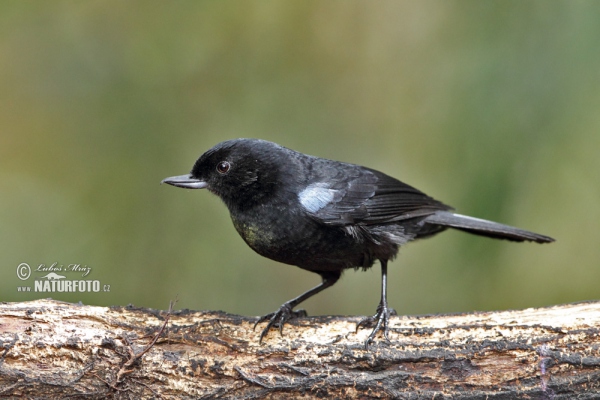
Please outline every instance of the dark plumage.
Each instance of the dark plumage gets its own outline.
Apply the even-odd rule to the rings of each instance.
[[[356,328],[366,323],[374,323],[375,327],[367,340],[367,346],[382,327],[386,338],[390,310],[387,305],[386,286],[387,262],[395,257],[400,246],[412,240],[431,236],[449,227],[488,237],[518,241],[553,242],[552,238],[505,225],[452,213],[452,208],[428,196],[414,188],[378,171],[356,165],[309,156],[264,140],[250,139],[237,139],[220,143],[202,155],[195,163],[190,174],[167,178],[163,182],[179,187],[195,189],[206,188],[221,198],[228,207],[235,228],[250,247],[258,253],[268,258],[318,273],[324,279],[320,285],[285,303],[275,312],[262,317],[258,322],[269,321],[259,337],[261,341],[271,327],[278,326],[280,331],[287,320],[301,312],[292,311],[298,304],[335,283],[345,268],[370,268],[376,259],[380,261],[382,269],[382,297],[375,316],[361,321]]]

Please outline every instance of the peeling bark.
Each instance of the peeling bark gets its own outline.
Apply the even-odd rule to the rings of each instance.
[[[504,399],[600,399],[600,301],[526,310],[446,315],[391,317],[389,334],[390,342],[380,339],[366,351],[363,344],[370,331],[362,328],[356,335],[353,330],[360,317],[312,317],[295,319],[285,326],[283,338],[275,330],[267,335],[262,345],[258,344],[259,329],[253,330],[254,319],[217,312],[175,311],[171,312],[125,307],[95,307],[46,300],[0,304],[0,398],[111,398],[278,399],[299,398]]]

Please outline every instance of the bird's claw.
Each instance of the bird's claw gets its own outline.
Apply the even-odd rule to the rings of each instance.
[[[258,324],[265,321],[269,321],[266,327],[262,331],[259,338],[259,344],[262,343],[263,338],[264,338],[271,328],[277,326],[279,331],[280,335],[283,336],[283,326],[288,320],[300,317],[305,317],[308,315],[304,309],[293,311],[291,306],[285,302],[278,310],[272,313],[267,314],[259,318],[254,325],[253,329],[255,329]]]
[[[367,317],[363,319],[356,324],[355,334],[362,325],[371,325],[375,324],[375,326],[371,333],[365,342],[365,349],[368,349],[368,347],[373,341],[377,333],[383,328],[383,334],[386,341],[390,342],[388,334],[389,319],[391,315],[397,315],[395,310],[386,306],[388,305],[384,303],[380,303],[374,316]]]

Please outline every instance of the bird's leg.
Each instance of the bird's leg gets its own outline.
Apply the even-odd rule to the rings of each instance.
[[[275,312],[263,316],[255,323],[254,328],[260,323],[268,320],[269,321],[267,325],[262,331],[258,342],[261,343],[264,337],[273,326],[278,326],[280,335],[283,336],[282,333],[283,326],[285,322],[293,318],[305,316],[307,315],[304,310],[292,311],[296,306],[302,302],[336,283],[341,276],[341,272],[328,272],[319,274],[322,276],[322,283],[295,298],[290,300],[285,303]]]
[[[365,348],[368,348],[368,345],[373,342],[373,340],[377,333],[383,328],[383,334],[385,339],[389,342],[388,331],[389,315],[395,315],[395,311],[387,306],[387,260],[380,260],[382,273],[382,282],[381,299],[374,316],[365,318],[356,324],[356,332],[361,325],[375,324],[375,327],[365,342]]]

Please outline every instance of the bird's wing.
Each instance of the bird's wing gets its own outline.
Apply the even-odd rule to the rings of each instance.
[[[416,189],[378,171],[368,169],[363,167],[352,166],[356,168],[341,169],[336,171],[336,175],[325,180],[314,182],[306,187],[298,196],[301,204],[310,216],[325,224],[342,226],[357,224],[368,225],[385,223],[403,220],[420,216],[430,215],[439,210],[450,210],[450,207],[428,196]]]

